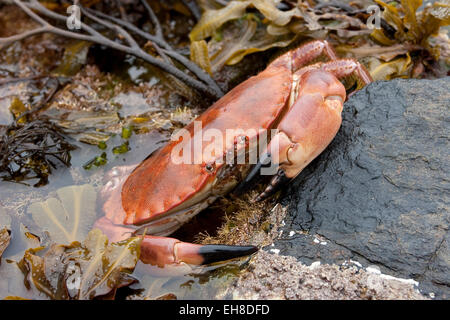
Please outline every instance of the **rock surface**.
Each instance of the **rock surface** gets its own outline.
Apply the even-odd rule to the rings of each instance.
[[[364,266],[377,265],[386,274],[418,281],[422,292],[440,299],[450,299],[450,214],[449,210],[450,170],[450,118],[449,114],[450,96],[450,77],[436,80],[397,80],[373,83],[351,97],[344,107],[342,127],[332,143],[289,187],[283,201],[289,207],[282,235],[268,250],[279,249],[280,254],[293,256],[307,264],[318,260],[324,263],[340,264],[351,259],[357,261]]]
[[[228,290],[232,292],[233,299],[280,299],[323,300],[327,299],[352,300],[369,299],[373,300],[410,299],[426,299],[411,282],[403,279],[392,279],[384,275],[362,270],[355,266],[340,267],[336,265],[325,265],[315,264],[307,266],[299,262],[293,257],[276,255],[261,251],[253,258],[247,272]]]

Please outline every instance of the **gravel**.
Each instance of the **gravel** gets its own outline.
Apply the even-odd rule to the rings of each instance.
[[[278,255],[260,251],[252,260],[248,269],[233,285],[230,289],[233,299],[283,299],[306,300],[312,299],[319,300],[366,300],[391,300],[395,299],[408,300],[424,300],[428,298],[419,293],[415,281],[411,280],[395,278],[382,274],[375,267],[363,269],[352,263],[339,265],[321,264],[317,262],[307,266],[297,261],[294,257]]]

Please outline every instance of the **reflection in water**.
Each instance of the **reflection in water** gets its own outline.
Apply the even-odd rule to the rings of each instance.
[[[232,293],[228,290],[231,283],[238,275],[240,271],[246,267],[250,257],[243,258],[208,266],[191,266],[187,265],[176,267],[162,269],[157,267],[146,265],[140,262],[137,265],[133,275],[140,279],[140,282],[130,287],[136,291],[137,296],[141,299],[156,299],[171,294],[175,295],[177,299],[197,300],[200,299],[232,299]]]

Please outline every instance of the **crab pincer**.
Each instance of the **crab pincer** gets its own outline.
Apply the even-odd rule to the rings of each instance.
[[[254,246],[208,245],[194,244],[180,241],[174,238],[149,236],[145,236],[141,245],[141,260],[145,263],[162,267],[166,265],[185,263],[195,265],[205,265],[221,261],[224,261],[250,255],[256,252],[258,248]]]

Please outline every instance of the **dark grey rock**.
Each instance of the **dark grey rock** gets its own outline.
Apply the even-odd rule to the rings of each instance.
[[[275,241],[275,248],[281,249],[280,254],[295,256],[306,263],[318,260],[327,263],[341,263],[349,259],[358,260],[363,266],[378,265],[384,273],[403,278],[412,278],[420,283],[420,290],[425,293],[435,292],[437,298],[450,299],[450,222],[449,201],[450,179],[450,113],[450,77],[436,80],[397,80],[373,83],[353,96],[345,105],[342,126],[337,136],[326,150],[301,173],[288,189],[283,201],[289,208],[283,231],[284,238]],[[313,241],[315,236],[325,239],[326,246]],[[303,232],[289,237],[292,230]]]

